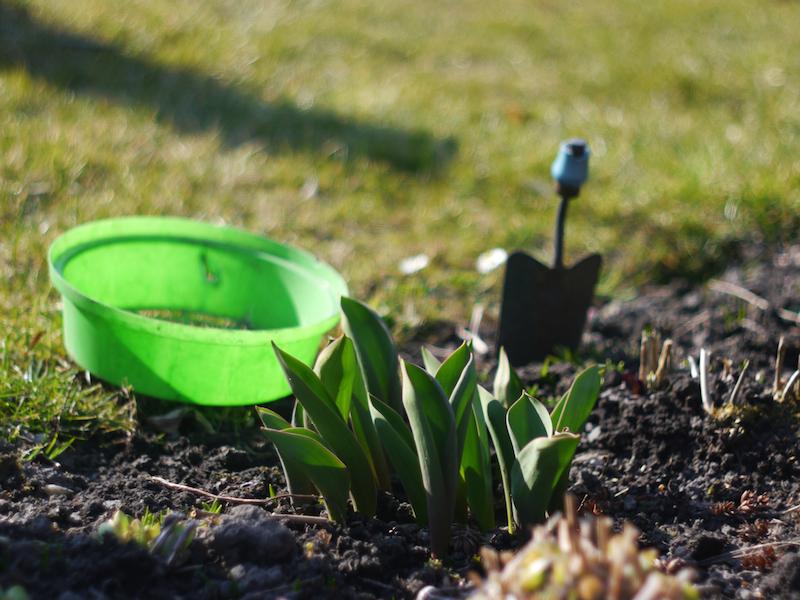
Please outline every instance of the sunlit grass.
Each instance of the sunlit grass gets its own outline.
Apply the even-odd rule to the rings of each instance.
[[[673,1],[643,5],[638,2],[418,2],[193,0],[110,3],[99,0],[0,1],[0,307],[5,312],[3,337],[15,367],[3,372],[5,389],[15,389],[25,368],[25,334],[44,330],[51,352],[44,358],[50,383],[38,402],[66,395],[74,375],[56,371],[55,356],[61,356],[57,299],[47,280],[45,250],[55,235],[80,222],[120,214],[174,214],[234,224],[308,248],[343,272],[354,294],[391,313],[397,321],[438,317],[463,320],[478,299],[497,312],[500,272],[479,276],[473,266],[478,254],[492,247],[525,248],[547,257],[555,208],[547,173],[559,140],[580,133],[593,146],[592,179],[572,209],[567,234],[567,259],[595,250],[607,256],[601,291],[609,294],[673,276],[702,277],[728,260],[740,241],[792,239],[800,228],[800,47],[798,2]],[[400,275],[399,259],[422,251],[431,256],[430,267],[412,276]]]
[[[0,325],[7,335],[0,339],[0,439],[24,442],[28,458],[42,452],[54,459],[77,439],[86,439],[97,433],[125,434],[132,431],[136,410],[135,403],[126,391],[110,391],[90,379],[87,374],[64,360],[58,339],[58,331],[52,328],[52,320],[45,315],[36,313],[36,306],[33,311],[23,315],[11,308],[11,315],[0,317]]]

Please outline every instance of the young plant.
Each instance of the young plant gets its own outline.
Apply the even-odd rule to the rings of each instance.
[[[579,374],[568,391],[549,414],[541,403],[524,392],[507,410],[502,402],[481,388],[479,392],[483,413],[496,450],[503,484],[509,528],[513,531],[515,523],[525,526],[543,521],[546,515],[559,507],[568,484],[569,468],[579,441],[579,434],[595,403],[601,385],[598,366],[591,366]],[[510,379],[515,375],[509,365],[503,377]],[[508,389],[508,384],[496,381],[496,389]]]
[[[315,364],[314,370],[331,396],[335,401],[344,421],[350,420],[353,431],[371,463],[374,470],[379,488],[385,490],[390,488],[389,468],[371,418],[368,402],[368,394],[353,341],[343,334],[322,350]]]
[[[146,547],[156,540],[161,531],[161,524],[163,515],[154,515],[148,511],[140,518],[133,518],[118,509],[110,519],[101,524],[98,530],[98,534],[101,538],[107,535],[114,535],[121,543],[132,542]]]
[[[435,386],[426,385],[426,379],[417,367],[406,363],[398,370],[398,352],[389,332],[379,315],[360,302],[343,297],[342,305],[344,328],[352,338],[370,398],[370,409],[375,426],[391,463],[407,494],[420,524],[428,523],[429,502],[423,500],[430,491],[423,481],[423,473],[429,467],[423,464],[429,454],[420,446],[421,430],[415,428],[417,406],[438,405],[441,395]],[[435,499],[434,504],[455,502],[459,514],[466,517],[468,504],[473,516],[482,528],[489,529],[494,525],[488,434],[477,397],[477,378],[471,348],[464,344],[442,363],[423,349],[423,359],[430,378],[437,384],[452,409],[455,422],[457,478],[454,498]],[[448,509],[437,509],[437,514],[453,513]],[[406,419],[411,425],[411,431],[405,423]],[[398,388],[401,402],[397,402]],[[440,459],[448,464],[440,452]]]
[[[471,348],[466,344],[462,344],[442,365],[426,348],[422,349],[423,361],[428,372],[435,377],[451,400],[451,404],[458,409],[456,416],[459,445],[458,452],[460,457],[458,491],[456,502],[456,513],[465,517],[468,505],[471,514],[481,528],[487,530],[494,526],[494,513],[489,434],[486,425],[478,394],[477,378]],[[471,399],[463,394],[457,401],[451,398],[462,376],[464,383],[463,389],[466,394],[471,394]]]
[[[486,580],[482,581],[475,575],[476,591],[470,596],[470,600],[491,600],[547,598],[569,598],[599,600],[605,598],[615,598],[621,600],[647,599],[680,600],[697,600],[700,592],[690,583],[694,575],[691,570],[684,569],[673,575],[667,575],[660,570],[657,554],[654,550],[640,550],[638,546],[639,532],[627,522],[620,533],[613,534],[610,519],[589,517],[578,521],[572,497],[566,506],[565,515],[535,528],[530,542],[513,555],[504,555],[487,548],[482,549],[482,561],[487,574]]]
[[[458,468],[458,445],[456,413],[440,384],[424,370],[414,365],[403,362],[403,402],[410,424],[425,494],[432,553],[438,557],[446,556],[450,537],[450,527],[454,514]]]
[[[510,396],[522,391],[522,384],[502,353],[496,388],[504,398],[502,402],[478,385],[472,349],[465,343],[442,362],[423,349],[424,369],[398,359],[398,352],[387,329],[378,315],[357,300],[341,299],[346,332],[353,337],[341,336],[322,351],[313,370],[276,347],[275,351],[297,400],[291,423],[270,409],[258,408],[267,436],[277,449],[290,494],[320,493],[332,520],[345,521],[349,496],[358,512],[374,515],[377,488],[390,489],[389,464],[398,478],[420,524],[429,526],[433,556],[443,557],[448,549],[453,517],[466,518],[468,511],[484,530],[494,525],[490,439],[494,442],[504,486],[510,530],[516,521],[525,524],[539,521],[559,503],[567,484],[567,474],[580,431],[594,404],[600,384],[597,367],[586,369],[550,415],[539,402],[523,393],[513,404]]]
[[[0,586],[0,600],[29,600],[29,596],[26,591],[25,588],[19,585],[14,585],[4,590]]]
[[[344,326],[355,337],[341,336],[322,350],[313,369],[275,346],[275,352],[297,401],[291,423],[270,409],[257,408],[268,439],[273,442],[278,452],[290,493],[302,495],[319,492],[331,518],[342,523],[346,517],[348,496],[356,509],[368,516],[374,515],[377,489],[390,489],[390,472],[371,412],[370,395],[402,409],[397,352],[388,330],[379,316],[364,305],[348,298],[341,298]]]
[[[186,520],[184,515],[175,513],[155,515],[146,511],[141,519],[134,519],[118,509],[114,514],[111,519],[101,524],[98,530],[99,537],[114,536],[122,543],[133,542],[146,548],[150,553],[163,559],[168,565],[173,564],[182,552],[189,546],[195,535],[199,523],[194,520]]]
[[[409,424],[387,404],[372,396],[370,402],[374,424],[420,523],[429,526],[432,553],[439,558],[445,556],[449,545],[450,531],[462,483],[470,482],[464,491],[474,515],[491,513],[491,476],[488,463],[488,438],[484,438],[485,452],[478,446],[480,440],[475,441],[476,467],[464,463],[465,450],[470,443],[469,430],[476,427],[473,419],[477,389],[477,378],[471,353],[466,345],[462,346],[437,368],[435,376],[413,364],[402,361],[402,400]]]
[[[332,519],[340,522],[346,519],[346,502],[349,494],[356,510],[368,516],[375,515],[378,481],[374,465],[348,421],[355,403],[353,389],[357,386],[355,361],[346,358],[347,342],[339,342],[338,346],[323,355],[323,362],[319,369],[320,375],[302,362],[274,346],[275,352],[298,403],[301,407],[305,427],[294,426],[273,411],[265,408],[258,409],[267,437],[276,446],[291,493],[306,493],[315,487],[322,496]]]

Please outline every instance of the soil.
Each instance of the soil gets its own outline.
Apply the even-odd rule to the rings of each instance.
[[[786,337],[785,380],[798,362],[800,330],[778,310],[798,311],[800,299],[800,247],[771,252],[754,248],[744,262],[721,277],[767,299],[766,309],[736,298],[717,283],[697,287],[679,283],[641,291],[636,298],[603,303],[591,311],[582,358],[608,363],[603,388],[571,469],[572,491],[584,511],[608,515],[618,526],[627,519],[640,528],[642,543],[695,569],[703,598],[800,598],[800,403],[773,400],[774,360],[779,337]],[[180,411],[159,419],[146,419],[131,439],[91,439],[75,445],[53,461],[39,455],[29,462],[19,462],[22,446],[0,445],[0,587],[22,584],[32,598],[324,598],[414,597],[424,586],[435,586],[440,596],[463,597],[466,572],[479,569],[474,556],[482,544],[510,550],[522,542],[501,529],[482,533],[470,525],[455,525],[450,557],[443,564],[428,558],[426,531],[416,526],[401,496],[382,495],[376,519],[352,515],[346,527],[280,521],[280,514],[321,515],[319,505],[294,505],[281,497],[264,506],[223,504],[222,515],[210,515],[208,498],[166,487],[155,477],[229,496],[263,499],[284,489],[277,458],[252,424],[241,424],[233,431],[211,431],[195,411]],[[173,510],[203,523],[191,544],[170,562],[135,544],[97,535],[98,526],[119,509],[131,515]],[[672,366],[658,389],[648,390],[637,376],[640,332],[647,326],[674,340]],[[577,368],[573,361],[555,360],[520,370],[527,384],[537,386],[543,399],[564,392]],[[459,343],[455,324],[437,324],[420,331],[403,349],[417,359],[422,342],[443,353]],[[691,375],[686,358],[697,358],[701,347],[711,351],[708,394],[717,408],[715,417],[704,412],[699,381]],[[738,395],[742,407],[725,408],[746,359],[750,363]],[[494,359],[484,356],[479,367],[490,382]],[[491,344],[494,324],[486,322],[480,332]]]

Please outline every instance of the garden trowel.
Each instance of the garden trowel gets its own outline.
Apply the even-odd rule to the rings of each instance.
[[[576,349],[580,341],[603,259],[597,254],[590,255],[571,267],[565,267],[563,263],[563,242],[565,221],[569,201],[578,196],[581,186],[588,177],[589,148],[584,140],[571,139],[562,143],[550,171],[556,183],[556,190],[561,198],[556,224],[553,265],[548,267],[524,252],[518,251],[509,256],[506,267],[501,310],[498,349],[503,346],[511,363],[517,366],[544,359],[559,348]]]

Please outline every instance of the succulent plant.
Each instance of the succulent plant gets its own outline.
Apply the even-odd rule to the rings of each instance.
[[[548,523],[534,527],[531,540],[515,554],[501,553],[485,547],[481,552],[482,561],[488,575],[484,581],[475,575],[477,590],[470,596],[471,600],[499,600],[516,599],[558,600],[567,598],[577,600],[693,600],[700,597],[691,582],[693,572],[685,568],[672,576],[659,570],[658,556],[654,549],[639,550],[638,543],[639,531],[627,522],[620,533],[612,533],[610,519],[593,517],[577,518],[574,499],[567,495],[564,516],[556,515]]]
[[[185,515],[178,513],[170,513],[162,518],[149,512],[145,513],[142,518],[133,518],[118,509],[109,520],[101,524],[98,530],[98,534],[101,538],[109,535],[116,537],[120,542],[133,542],[146,548],[150,553],[163,559],[168,565],[173,564],[176,560],[189,545],[194,537],[198,524],[196,520],[186,520]]]
[[[0,588],[0,600],[29,600],[29,596],[26,591],[23,587],[18,585],[14,585],[6,589]]]

